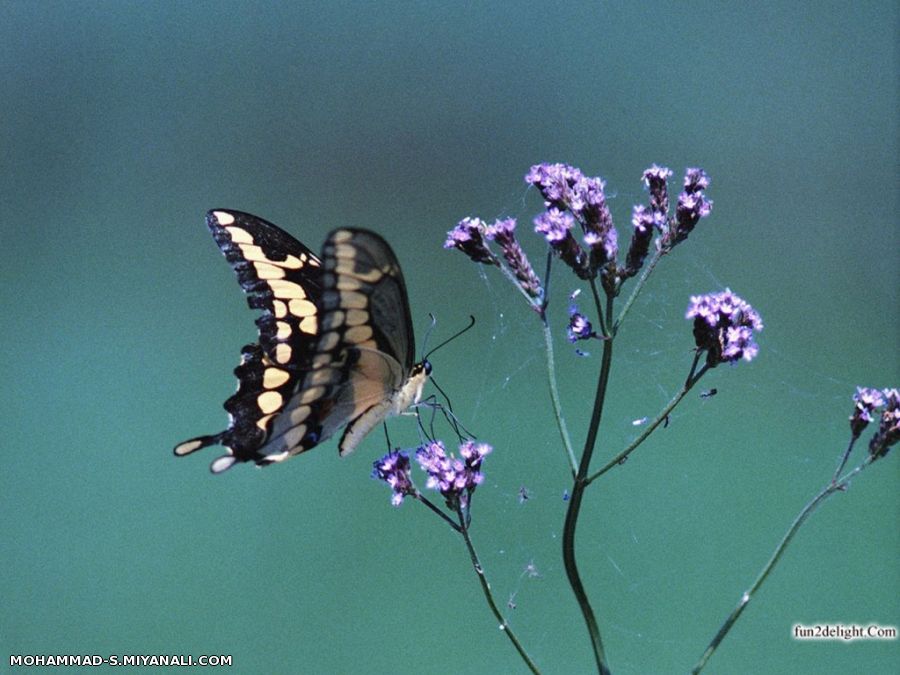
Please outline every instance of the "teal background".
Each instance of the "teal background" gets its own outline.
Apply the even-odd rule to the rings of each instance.
[[[403,262],[420,346],[431,311],[439,317],[432,344],[477,316],[477,328],[433,356],[436,376],[465,423],[495,447],[474,505],[473,535],[500,603],[515,595],[510,621],[545,673],[591,672],[590,649],[559,558],[566,470],[547,401],[538,321],[500,275],[441,249],[445,232],[464,216],[518,217],[522,240],[542,274],[543,246],[529,231],[541,199],[521,179],[534,162],[563,160],[605,179],[623,242],[633,203],[646,199],[639,178],[648,165],[703,166],[712,176],[713,215],[661,265],[620,334],[599,456],[610,457],[638,432],[630,420],[655,414],[677,389],[690,362],[690,325],[682,317],[690,295],[730,287],[756,307],[765,321],[758,361],[712,372],[702,385],[720,392],[706,401],[693,392],[672,416],[672,424],[588,492],[579,535],[579,557],[615,673],[687,672],[800,509],[827,482],[845,445],[854,386],[898,386],[898,95],[897,3],[664,3],[590,2],[463,3],[1,2],[0,7],[0,160],[4,468],[0,476],[0,655],[5,673],[9,654],[232,654],[235,673],[499,673],[525,671],[485,605],[461,541],[419,504],[390,507],[388,489],[369,478],[371,462],[385,450],[380,432],[344,461],[330,443],[286,464],[259,471],[244,465],[216,478],[206,470],[216,451],[176,460],[170,447],[187,437],[222,429],[240,346],[254,338],[253,316],[202,222],[209,207],[245,209],[281,225],[314,248],[339,224],[373,228],[388,237]],[[894,451],[816,513],[707,667],[710,673],[896,673],[900,664],[898,642],[794,642],[793,623],[900,624],[898,463]],[[579,359],[563,338],[567,296],[578,284],[558,265],[552,285],[562,399],[575,440],[583,439],[599,359]],[[391,421],[392,439],[412,446],[416,426],[408,419]]]

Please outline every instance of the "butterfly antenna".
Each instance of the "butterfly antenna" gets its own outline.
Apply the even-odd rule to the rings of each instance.
[[[433,313],[429,312],[428,315],[430,319],[430,322],[425,334],[423,341],[423,351],[427,349],[427,346],[431,335],[436,325],[437,321],[436,317]]]
[[[444,346],[465,333],[475,325],[475,317],[470,314],[470,321],[468,325],[433,348],[424,355],[423,361],[428,360],[429,356]],[[431,328],[433,328],[436,322],[434,316],[430,314],[433,322]]]

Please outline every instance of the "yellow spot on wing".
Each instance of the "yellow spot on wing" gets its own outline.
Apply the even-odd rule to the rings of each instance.
[[[352,277],[342,276],[337,281],[337,289],[343,291],[356,291],[360,289],[362,285],[359,280]]]
[[[316,315],[306,316],[300,323],[299,326],[301,331],[310,335],[316,335],[318,328],[318,323]]]
[[[288,363],[291,358],[292,350],[291,346],[285,343],[279,343],[275,349],[275,361],[281,364]]]
[[[281,407],[283,400],[281,394],[276,391],[266,391],[258,396],[257,403],[260,409],[265,413],[272,413],[276,411]]]
[[[262,262],[271,264],[282,268],[295,269],[300,269],[304,264],[302,260],[292,255],[287,255],[285,260],[275,260],[268,257],[260,246],[250,243],[243,243],[239,246],[245,259],[251,262]],[[304,258],[308,257],[303,253]]]
[[[306,432],[306,425],[301,425],[291,429],[283,435],[283,442],[287,448],[292,448],[300,444]]]
[[[313,316],[316,312],[316,306],[308,300],[302,299],[306,296],[300,296],[300,298],[296,298],[289,301],[289,308],[292,315],[302,317]]]
[[[253,262],[258,278],[264,280],[283,279],[285,275],[284,270],[274,264],[263,262]]]
[[[277,328],[276,339],[282,341],[287,339],[291,335],[292,331],[291,326],[289,323],[282,321],[277,321],[276,324]]]
[[[352,291],[344,291],[340,293],[340,306],[346,309],[363,309],[367,307],[368,301],[367,297],[364,294]]]
[[[264,371],[263,380],[263,385],[265,389],[274,389],[284,384],[289,378],[289,374],[284,370],[277,368],[268,368]]]
[[[348,326],[358,326],[367,322],[369,317],[368,312],[358,309],[351,309],[347,311],[346,318],[346,322]]]
[[[181,456],[189,454],[197,449],[202,446],[203,442],[202,440],[193,440],[182,443],[175,448],[175,454]]]
[[[351,260],[339,260],[336,266],[336,272],[340,275],[347,275],[358,280],[372,284],[378,282],[385,274],[379,269],[373,268],[366,272],[355,269],[355,263]]]
[[[319,351],[324,352],[331,352],[337,345],[340,338],[337,332],[331,331],[333,332],[326,333],[321,339],[318,346]]]
[[[287,305],[283,301],[277,300],[273,300],[273,307],[276,318],[284,318],[287,314]]]
[[[303,391],[300,400],[300,404],[307,404],[317,400],[325,393],[325,387],[319,386],[314,386]]]
[[[309,415],[311,411],[310,407],[305,405],[301,405],[294,409],[290,414],[290,420],[294,425],[299,424],[305,420]]]
[[[213,214],[216,218],[220,225],[224,226],[232,224],[235,220],[233,216],[227,212],[219,211],[214,211]]]
[[[361,325],[359,326],[355,326],[347,330],[345,334],[345,338],[347,341],[358,345],[370,339],[373,335],[373,331],[371,327],[367,325]]]
[[[225,228],[231,237],[232,241],[237,244],[253,244],[253,237],[244,229],[237,227],[227,227]]]
[[[306,293],[300,285],[293,282],[281,279],[274,279],[269,281],[269,285],[275,297],[289,299],[299,299],[306,298]]]

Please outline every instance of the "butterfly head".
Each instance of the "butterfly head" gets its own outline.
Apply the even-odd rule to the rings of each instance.
[[[397,396],[394,407],[396,413],[403,412],[409,407],[420,402],[425,384],[432,371],[431,363],[426,359],[420,362],[415,364],[411,369],[407,379]]]

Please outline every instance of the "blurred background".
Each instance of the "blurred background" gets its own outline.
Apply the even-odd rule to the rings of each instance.
[[[277,223],[316,250],[334,226],[374,228],[391,242],[404,266],[420,348],[431,311],[438,319],[431,345],[477,316],[477,327],[433,356],[435,375],[466,425],[495,446],[473,506],[473,534],[494,590],[525,646],[545,673],[592,672],[589,642],[559,559],[567,472],[549,405],[538,320],[503,277],[441,248],[446,231],[464,216],[519,218],[521,240],[543,275],[544,247],[531,230],[542,200],[522,179],[535,162],[567,162],[604,179],[623,243],[629,235],[631,206],[646,199],[639,176],[654,161],[674,169],[673,193],[688,165],[709,172],[714,212],[658,269],[620,334],[597,458],[610,458],[641,431],[631,421],[656,414],[684,380],[691,358],[691,326],[683,317],[690,295],[731,288],[758,309],[765,323],[757,361],[715,369],[701,384],[719,395],[690,394],[659,433],[587,492],[577,551],[614,673],[687,672],[750,584],[799,510],[830,478],[847,441],[854,388],[898,386],[898,8],[895,2],[760,3],[488,2],[0,2],[0,137],[4,380],[0,403],[7,465],[0,478],[0,655],[37,654],[231,654],[235,673],[493,673],[525,671],[486,606],[461,540],[415,502],[391,508],[388,489],[370,478],[371,463],[386,450],[380,430],[344,461],[332,441],[284,465],[209,475],[214,450],[177,460],[170,448],[187,437],[222,430],[240,346],[255,339],[254,317],[203,223],[213,206],[245,210]],[[791,638],[793,624],[900,624],[898,457],[890,454],[816,512],[709,664],[710,673],[896,673],[900,659],[897,641],[799,642]],[[580,358],[565,340],[567,297],[579,284],[562,266],[554,267],[551,303],[563,404],[576,445],[583,442],[599,361],[599,345]],[[408,447],[418,440],[412,419],[391,421],[391,439]]]

